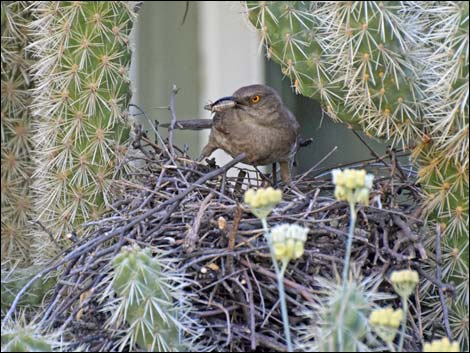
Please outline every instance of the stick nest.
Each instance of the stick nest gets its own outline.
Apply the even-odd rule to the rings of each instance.
[[[71,350],[83,345],[92,351],[106,351],[114,348],[119,335],[103,325],[107,318],[101,303],[102,282],[110,269],[109,263],[123,246],[131,244],[150,248],[173,259],[174,269],[188,279],[187,293],[191,293],[192,317],[205,331],[196,341],[209,349],[232,351],[286,351],[274,271],[260,221],[252,215],[242,200],[246,188],[267,185],[262,177],[242,179],[226,176],[226,171],[234,166],[238,159],[220,168],[212,161],[200,163],[191,160],[184,151],[161,139],[152,143],[137,126],[133,147],[141,152],[129,162],[140,165],[131,178],[117,182],[120,195],[112,206],[112,211],[100,220],[86,224],[87,235],[76,241],[49,270],[58,269],[59,280],[42,321],[53,327],[61,327],[71,335]],[[427,256],[422,243],[424,232],[420,217],[419,194],[414,184],[413,173],[401,168],[394,154],[390,153],[381,160],[371,160],[355,164],[354,168],[365,168],[376,176],[369,207],[359,207],[352,253],[352,264],[362,277],[380,276],[380,291],[394,293],[388,280],[391,271],[410,267],[422,273],[420,261]],[[304,309],[321,299],[317,278],[323,277],[337,283],[342,268],[349,218],[348,204],[334,200],[330,173],[320,166],[294,179],[294,183],[304,196],[289,188],[284,189],[283,200],[268,217],[270,227],[280,223],[297,223],[310,229],[303,257],[289,264],[284,281],[291,326],[294,337],[298,328],[310,322]],[[413,315],[411,336],[407,341],[408,348],[412,350],[422,335],[419,315]],[[394,299],[385,303],[398,305],[399,301]]]

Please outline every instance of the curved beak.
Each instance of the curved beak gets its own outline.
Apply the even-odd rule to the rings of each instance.
[[[221,98],[214,102],[215,103],[205,105],[203,109],[208,110],[212,112],[220,112],[234,107],[239,103],[236,98],[237,97],[231,96],[228,96]]]

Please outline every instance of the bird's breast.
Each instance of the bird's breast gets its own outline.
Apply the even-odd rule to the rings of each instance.
[[[242,119],[234,114],[227,119],[227,116],[218,116],[218,120],[214,119],[214,124],[212,133],[218,147],[234,157],[244,152],[247,156],[244,162],[253,165],[264,165],[276,162],[290,159],[292,149],[296,142],[297,133],[294,129],[290,129],[285,127],[267,126],[260,125],[253,121],[246,119]]]

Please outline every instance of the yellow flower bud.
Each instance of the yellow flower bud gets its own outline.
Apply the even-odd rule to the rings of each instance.
[[[355,196],[355,201],[362,204],[367,205],[369,204],[369,190],[366,188],[364,187],[357,190]]]
[[[285,227],[278,229],[274,229],[271,233],[271,238],[273,243],[284,242],[286,235],[287,230],[282,228],[286,228]]]
[[[261,204],[262,207],[266,207],[269,203],[270,204],[268,196],[268,193],[266,189],[260,189],[259,192],[259,196]]]
[[[304,251],[304,243],[301,241],[297,241],[295,244],[294,252],[293,256],[293,260],[294,259],[300,258],[303,255]]]
[[[304,243],[307,237],[308,229],[295,224],[282,224],[272,228],[271,233],[271,238],[273,250],[277,260],[289,261],[291,259],[296,259],[302,256],[304,249]]]
[[[346,189],[342,186],[336,186],[334,194],[335,198],[339,201],[345,201],[347,200],[347,196]]]
[[[419,281],[418,272],[411,270],[403,270],[401,271],[395,271],[392,273],[390,278],[395,290],[399,295],[403,297],[408,298],[414,290],[416,286]]]
[[[378,309],[373,311],[372,312],[369,318],[369,321],[374,330],[381,339],[385,342],[390,343],[394,340],[401,322],[402,317],[403,313],[401,309],[395,310],[389,307],[389,308]]]
[[[403,311],[402,309],[398,309],[394,311],[391,314],[389,322],[390,326],[393,327],[398,328],[403,318]]]
[[[370,315],[369,320],[372,325],[375,325],[380,323],[380,320],[382,316],[380,315],[380,311],[378,310],[373,310]]]
[[[365,185],[366,171],[362,169],[363,170],[355,170],[354,173],[354,178],[356,182],[356,187],[364,187]]]
[[[252,199],[250,205],[253,208],[257,208],[261,207],[261,201],[259,196],[260,196],[259,194],[255,194]]]
[[[332,171],[332,173],[333,183],[338,186],[343,186],[344,184],[344,177],[343,173],[340,169],[336,169]]]
[[[338,169],[332,170],[333,182],[336,186],[334,196],[339,201],[345,201],[362,203],[368,205],[369,191],[372,187],[373,180],[374,176],[371,174],[366,174],[366,170],[361,170],[345,169],[342,171]]]
[[[263,219],[269,214],[277,203],[281,201],[282,197],[282,192],[279,190],[275,190],[271,187],[265,189],[261,188],[256,191],[250,189],[245,192],[244,201],[248,204],[252,211],[258,218]]]
[[[269,198],[271,203],[279,203],[282,199],[282,191],[280,190],[273,190],[270,194]]]
[[[245,192],[244,199],[245,203],[250,204],[253,199],[255,195],[255,191],[253,189],[249,189]]]
[[[423,352],[459,352],[459,349],[458,342],[450,342],[448,338],[446,337],[445,337],[440,340],[435,340],[431,342],[433,343],[425,343],[423,347]]]
[[[295,239],[291,238],[287,238],[285,242],[286,246],[286,254],[285,254],[288,259],[292,259],[294,254],[295,246]]]
[[[355,188],[356,186],[355,174],[353,170],[347,169],[344,172],[344,184],[346,188],[350,189],[350,190]]]
[[[287,251],[286,246],[284,243],[273,243],[273,251],[276,259],[279,260],[280,260],[285,257],[286,251]]]

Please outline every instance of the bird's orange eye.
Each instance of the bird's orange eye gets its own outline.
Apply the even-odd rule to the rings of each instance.
[[[260,100],[260,96],[258,95],[251,97],[251,102],[254,103],[258,103]]]

